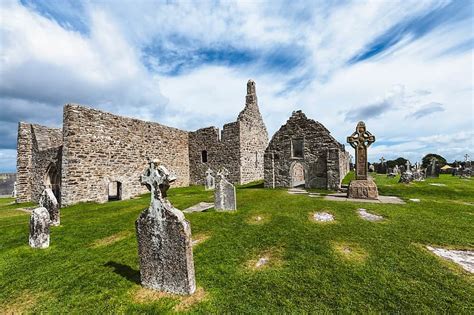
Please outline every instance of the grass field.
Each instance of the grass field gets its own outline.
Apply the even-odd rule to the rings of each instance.
[[[474,313],[474,277],[456,265],[436,257],[425,249],[425,244],[462,249],[474,249],[474,179],[466,180],[444,175],[438,179],[431,179],[406,186],[384,176],[375,177],[381,194],[399,196],[408,202],[404,205],[354,203],[327,201],[302,195],[289,195],[286,190],[268,190],[256,184],[239,187],[237,191],[238,211],[234,213],[209,212],[185,214],[191,223],[193,238],[201,240],[193,249],[198,293],[188,298],[160,294],[140,288],[134,221],[149,202],[149,194],[133,200],[111,202],[104,204],[85,203],[61,209],[61,226],[51,228],[51,247],[43,250],[33,250],[28,245],[29,214],[15,209],[32,205],[8,205],[11,199],[0,199],[0,312],[109,313],[156,313],[183,311],[202,313],[230,313],[335,312]],[[169,198],[176,207],[182,209],[202,201],[213,201],[213,195],[199,187],[170,189]],[[361,220],[355,211],[360,207],[385,217],[384,221],[375,223]],[[311,220],[311,214],[323,210],[335,215],[335,223],[318,223]],[[269,264],[255,269],[255,262],[262,256],[269,258]],[[419,198],[420,203],[410,202],[408,198]],[[429,183],[441,183],[447,186],[433,186]]]

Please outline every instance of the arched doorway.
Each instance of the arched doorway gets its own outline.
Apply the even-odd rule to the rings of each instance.
[[[45,188],[50,188],[55,196],[57,201],[60,202],[60,178],[61,180],[60,174],[55,164],[51,163],[47,169],[45,176],[44,183]]]
[[[291,180],[291,185],[292,187],[305,186],[305,173],[304,166],[299,162],[295,162],[292,166],[290,170]]]

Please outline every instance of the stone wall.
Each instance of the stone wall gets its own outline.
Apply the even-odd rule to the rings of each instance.
[[[304,168],[304,185],[308,188],[339,189],[342,179],[345,175],[344,171],[348,168],[347,161],[348,154],[344,151],[344,147],[331,136],[329,131],[320,123],[308,118],[300,111],[295,111],[284,125],[276,132],[265,151],[264,172],[265,187],[292,187],[301,181],[293,179],[292,173]],[[302,155],[293,155],[293,147],[302,142]]]
[[[235,184],[243,184],[263,178],[263,155],[268,142],[268,136],[266,128],[258,108],[255,86],[255,82],[249,80],[247,84],[247,92],[245,108],[240,113],[236,122],[225,124],[219,138],[219,129],[214,127],[203,128],[189,134],[190,183],[195,184],[203,184],[206,170],[209,168],[216,172],[219,168],[224,167],[228,169],[229,173],[228,180]],[[207,151],[207,162],[202,162],[202,152]]]
[[[138,179],[146,168],[148,159],[157,159],[171,171],[177,175],[177,181],[172,185],[179,186],[189,186],[189,167],[188,132],[154,123],[127,118],[76,105],[66,105],[64,109],[63,128],[64,138],[61,180],[62,184],[62,193],[61,198],[63,206],[85,201],[108,202],[108,187],[110,182],[116,181],[121,183],[121,199],[127,199],[148,191],[145,187],[140,184]]]
[[[19,122],[17,148],[17,202],[27,202],[32,201],[37,202],[45,186],[47,179],[47,174],[50,167],[54,167],[60,172],[61,157],[62,135],[61,129]]]

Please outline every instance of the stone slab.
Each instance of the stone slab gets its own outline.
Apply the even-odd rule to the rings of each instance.
[[[451,250],[440,248],[435,248],[430,246],[426,246],[428,250],[429,250],[438,256],[448,260],[450,260],[459,265],[465,270],[471,273],[474,273],[474,251],[470,250]]]
[[[199,203],[194,205],[190,207],[183,210],[182,211],[182,212],[187,213],[198,212],[202,212],[206,210],[210,209],[214,207],[214,205],[213,203],[201,202]]]
[[[50,243],[50,217],[48,212],[46,208],[42,207],[38,207],[32,211],[30,219],[30,224],[29,245],[33,248],[42,248],[40,249],[48,248]]]
[[[367,210],[362,208],[359,208],[357,211],[359,215],[359,217],[365,220],[374,222],[376,221],[380,221],[384,219],[382,216],[374,214],[367,212]]]
[[[338,201],[358,202],[367,203],[372,203],[393,204],[406,204],[403,200],[398,197],[394,196],[381,196],[379,195],[378,199],[363,199],[347,198],[347,194],[343,193],[337,193],[333,194],[330,194],[324,197],[325,200]]]
[[[53,192],[50,188],[46,188],[42,193],[39,202],[40,207],[45,207],[48,211],[50,216],[51,224],[51,225],[55,226],[59,226],[60,224],[60,208],[57,200]]]

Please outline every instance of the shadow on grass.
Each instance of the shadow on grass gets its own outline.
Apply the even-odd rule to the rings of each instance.
[[[111,261],[110,261],[103,265],[105,266],[114,268],[113,272],[127,279],[128,281],[133,282],[137,284],[140,284],[140,275],[139,271],[134,269],[129,266],[115,262]]]

